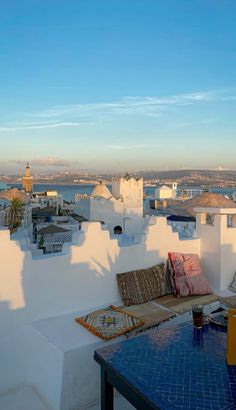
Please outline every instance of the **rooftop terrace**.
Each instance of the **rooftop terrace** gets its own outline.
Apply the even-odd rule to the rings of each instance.
[[[0,281],[1,285],[0,300],[1,333],[0,344],[2,362],[0,370],[0,388],[1,400],[6,400],[9,404],[7,410],[11,409],[10,399],[5,398],[9,391],[14,392],[23,386],[32,385],[45,405],[53,410],[92,409],[99,408],[99,368],[93,359],[94,349],[113,342],[103,342],[73,320],[77,316],[111,304],[118,306],[122,304],[116,281],[116,274],[142,268],[146,268],[167,260],[168,251],[187,253],[199,254],[204,274],[217,294],[231,294],[227,290],[233,278],[236,264],[236,233],[233,209],[203,208],[197,210],[196,230],[192,239],[180,240],[178,234],[172,230],[164,217],[154,217],[149,221],[138,243],[120,247],[116,239],[111,239],[108,231],[101,228],[100,222],[83,222],[81,231],[77,232],[72,245],[61,255],[46,255],[34,258],[29,250],[22,250],[19,242],[10,240],[9,231],[0,230],[0,244],[1,260]],[[167,326],[190,318],[189,314],[185,313],[160,326]],[[206,224],[206,215],[210,211],[214,217],[214,224]],[[232,226],[228,226],[227,215],[232,215]],[[8,397],[20,397],[14,393]],[[208,309],[216,307],[211,304]]]

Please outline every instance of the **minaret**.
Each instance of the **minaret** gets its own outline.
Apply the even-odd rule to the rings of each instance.
[[[33,178],[30,173],[30,167],[28,161],[25,170],[25,176],[22,178],[23,188],[24,189],[26,193],[32,193],[33,191]]]
[[[177,182],[173,182],[172,185],[172,197],[174,200],[177,196]]]

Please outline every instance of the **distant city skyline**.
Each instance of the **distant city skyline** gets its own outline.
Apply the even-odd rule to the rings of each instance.
[[[170,0],[141,0],[131,1],[105,0],[69,1],[13,1],[2,5],[0,18],[1,58],[0,73],[1,83],[0,106],[0,173],[22,173],[27,160],[36,172],[77,169],[116,171],[190,169],[236,169],[235,157],[236,143],[236,31],[235,27],[236,5],[235,0],[199,0],[195,2]]]

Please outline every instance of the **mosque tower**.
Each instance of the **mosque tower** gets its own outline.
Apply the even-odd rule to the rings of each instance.
[[[25,170],[25,174],[23,178],[22,179],[23,189],[24,189],[26,193],[32,193],[33,191],[33,177],[31,176],[29,163],[27,161],[27,164]]]
[[[135,178],[131,177],[128,173],[123,177],[114,177],[112,180],[112,193],[115,198],[121,199],[124,204],[125,208],[132,210],[136,209],[135,213],[143,214],[143,178]]]

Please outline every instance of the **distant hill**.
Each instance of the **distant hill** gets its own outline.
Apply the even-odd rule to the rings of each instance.
[[[180,170],[158,171],[147,171],[142,171],[130,172],[130,174],[136,177],[140,176],[144,178],[144,181],[158,185],[165,184],[170,184],[175,181],[180,185],[192,186],[221,187],[236,187],[236,171],[228,170]],[[65,171],[52,175],[34,175],[34,183],[63,184],[93,184],[100,180],[102,180],[109,183],[114,175],[124,175],[124,173],[109,173],[101,172],[97,173],[87,172],[86,174],[78,171]],[[17,176],[3,176],[8,183],[20,183],[21,179]]]
[[[171,179],[195,176],[199,175],[201,177],[215,177],[216,175],[222,177],[226,177],[235,178],[236,180],[236,171],[224,170],[225,171],[211,170],[172,170],[168,171],[140,171],[138,174],[146,179],[154,178],[167,179]]]

